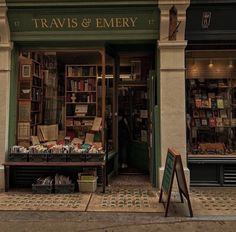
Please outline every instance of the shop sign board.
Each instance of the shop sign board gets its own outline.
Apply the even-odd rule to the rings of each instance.
[[[164,204],[165,208],[165,217],[166,217],[168,213],[169,203],[170,205],[172,187],[175,174],[176,174],[176,177],[181,201],[183,204],[183,196],[186,198],[188,205],[191,218],[193,215],[191,204],[184,172],[182,163],[181,156],[175,149],[171,148],[171,150],[169,147],[167,154],[164,172],[162,182],[160,195],[159,202],[165,203],[163,201],[163,195],[164,193],[167,197],[166,205]]]
[[[137,30],[154,30],[158,31],[159,27],[159,11],[157,7],[152,7],[134,8],[134,9],[125,7],[124,9],[119,8],[115,9],[98,8],[96,9],[90,8],[90,10],[77,8],[73,9],[69,9],[65,8],[64,10],[58,9],[44,9],[46,10],[38,9],[37,11],[32,9],[9,9],[8,15],[11,32],[41,32],[64,31],[104,31]]]

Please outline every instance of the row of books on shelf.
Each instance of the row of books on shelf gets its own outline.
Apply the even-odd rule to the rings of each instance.
[[[226,79],[193,79],[189,80],[190,87],[206,87],[210,88],[225,87],[236,87],[236,80]]]
[[[68,118],[66,120],[66,126],[71,126],[86,127],[90,129],[88,130],[95,131],[100,131],[101,129],[102,122],[102,118],[100,117],[95,117],[92,119],[78,119],[80,120],[76,119]]]
[[[90,76],[96,76],[96,66],[68,66],[67,69],[67,76],[69,77],[73,77]]]
[[[94,120],[76,120],[72,118],[68,118],[67,120],[66,118],[66,126],[81,126],[92,127],[93,123]]]
[[[215,117],[217,118],[211,117],[213,118],[198,118],[192,119],[191,124],[192,127],[199,127],[204,126],[213,127],[217,127],[232,126],[236,126],[236,118],[231,119],[231,120],[228,118]]]
[[[96,89],[96,79],[92,78],[88,79],[84,79],[77,81],[73,80],[67,81],[67,90],[70,91],[95,91]]]
[[[96,106],[95,104],[89,105],[85,105],[78,104],[76,105],[71,105],[67,106],[66,111],[66,115],[69,116],[76,116],[80,117],[85,116],[96,116]]]
[[[82,94],[78,94],[72,93],[74,94],[67,93],[67,102],[78,103],[95,103],[96,101],[96,94],[95,92],[93,93],[88,93],[81,95]]]
[[[229,101],[228,99],[216,98],[209,98],[205,99],[199,98],[195,98],[195,107],[198,108],[208,108],[219,109],[223,109],[227,107],[229,107]]]
[[[218,117],[227,118],[228,116],[227,111],[224,109],[217,110],[201,109],[197,109],[193,110],[192,114],[193,118],[205,118]]]

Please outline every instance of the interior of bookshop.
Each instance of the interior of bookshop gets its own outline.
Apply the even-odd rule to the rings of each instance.
[[[107,54],[104,49],[89,49],[72,51],[21,51],[18,59],[19,67],[17,85],[17,112],[16,143],[11,149],[11,153],[27,153],[31,154],[44,153],[52,154],[67,153],[67,161],[81,160],[70,154],[78,154],[87,153],[96,154],[115,151],[119,151],[119,167],[139,169],[144,172],[148,172],[149,166],[149,156],[148,149],[150,140],[148,90],[148,80],[149,70],[154,68],[153,56],[152,52],[124,52],[117,55]],[[119,121],[124,118],[127,129],[124,135]]]
[[[187,66],[186,83],[186,100],[187,122],[188,152],[189,154],[210,155],[236,155],[236,57],[234,52],[224,52],[191,52],[187,53],[187,58],[186,62]]]

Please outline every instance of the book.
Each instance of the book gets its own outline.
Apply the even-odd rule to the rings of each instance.
[[[195,119],[195,125],[196,127],[200,127],[201,126],[201,122],[200,119]]]
[[[211,110],[207,110],[206,112],[206,116],[207,118],[211,118],[213,115]]]
[[[228,99],[224,99],[224,107],[226,108],[230,106],[230,103]]]
[[[88,105],[76,105],[75,110],[75,115],[78,116],[85,116],[87,114],[88,110]]]
[[[208,98],[215,98],[215,93],[213,92],[209,92],[208,94]]]
[[[209,99],[205,100],[202,100],[201,105],[202,108],[210,108],[209,105]]]
[[[216,109],[217,107],[217,103],[216,98],[211,98],[211,107],[212,109]]]
[[[53,124],[51,125],[38,125],[37,128],[37,135],[40,141],[41,142],[46,141],[57,140],[58,138],[58,126],[57,124]]]
[[[223,126],[223,122],[221,117],[217,117],[216,120],[216,126],[218,127],[222,127]]]
[[[74,125],[73,120],[74,119],[69,119],[71,118],[67,119],[66,120],[66,126],[73,126]]]
[[[208,124],[208,122],[206,118],[202,119],[201,120],[201,125],[203,126],[207,126]]]
[[[227,114],[226,110],[220,110],[220,117],[223,118],[227,118]]]
[[[147,142],[147,130],[141,130],[141,141],[143,142]]]
[[[215,127],[216,125],[216,119],[212,117],[213,118],[209,118],[209,126],[211,127]]]
[[[86,133],[85,140],[85,142],[83,143],[88,144],[92,144],[94,140],[94,134],[92,133]]]
[[[40,143],[38,136],[31,136],[31,141],[32,145],[39,145]]]
[[[201,118],[205,118],[206,117],[205,110],[200,110],[199,113],[199,117]]]
[[[199,112],[199,110],[193,110],[193,118],[199,118],[200,117]]]
[[[30,123],[28,122],[18,122],[18,139],[26,139],[26,140],[30,139]]]
[[[197,108],[201,108],[202,106],[202,100],[198,98],[196,99],[195,100],[195,105]]]
[[[217,100],[217,108],[220,109],[224,109],[224,104],[223,99],[219,98]]]
[[[227,118],[223,118],[222,120],[223,126],[230,126],[230,120]]]
[[[90,130],[95,131],[99,131],[102,123],[102,118],[100,117],[95,117],[94,121],[93,122],[92,129]]]

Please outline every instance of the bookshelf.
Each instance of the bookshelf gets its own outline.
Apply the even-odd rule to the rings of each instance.
[[[225,78],[221,79],[217,78],[211,78],[207,79],[187,79],[186,83],[187,93],[187,116],[188,140],[188,150],[190,154],[201,153],[201,148],[202,144],[208,144],[210,147],[213,144],[221,144],[222,149],[219,149],[219,153],[224,154],[229,154],[235,152],[236,146],[235,142],[236,128],[236,104],[235,106],[236,98],[236,80],[229,78]],[[208,149],[217,152],[217,149]]]
[[[58,91],[57,64],[57,59],[56,55],[52,54],[48,54],[44,56],[44,70],[42,71],[43,79],[43,94],[44,98],[43,104],[43,118],[44,124],[48,125],[57,123],[57,113]]]
[[[19,70],[19,76],[18,81],[19,85],[17,102],[18,100],[18,111],[17,134],[17,143],[21,145],[30,146],[30,135],[36,135],[37,131],[37,125],[42,124],[42,102],[43,82],[41,72],[41,64],[35,60],[26,58],[21,58],[19,62],[20,67]]]
[[[84,139],[86,134],[91,128],[93,124],[94,119],[97,115],[97,65],[76,65],[65,65],[65,76],[66,81],[65,85],[66,119],[65,118],[66,124],[65,126],[66,130],[66,136],[70,136],[71,138],[76,137]]]

